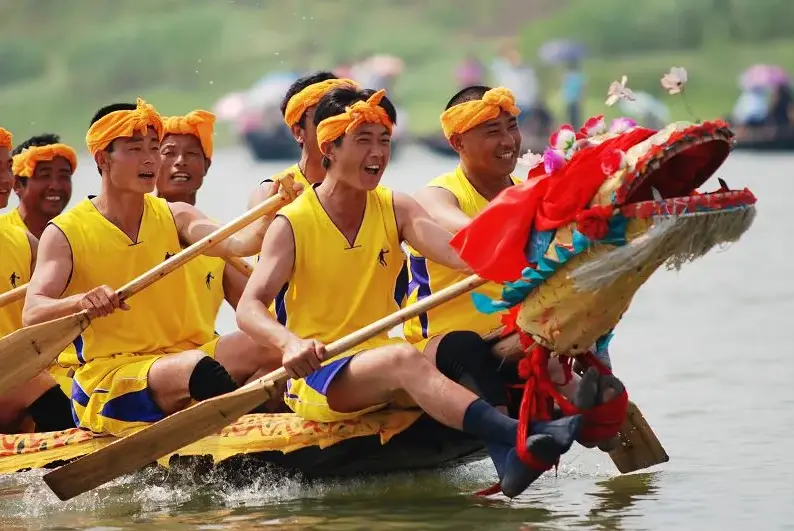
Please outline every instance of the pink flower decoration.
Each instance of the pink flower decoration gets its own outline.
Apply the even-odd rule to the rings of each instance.
[[[519,163],[528,167],[530,170],[533,169],[543,162],[543,155],[534,153],[529,149],[518,161]]]
[[[618,100],[623,99],[630,101],[636,101],[636,95],[626,85],[628,77],[623,75],[620,82],[616,81],[612,82],[608,89],[608,97],[605,103],[607,106],[611,106],[618,102]]]
[[[572,126],[568,124],[564,124],[556,132],[551,135],[549,145],[555,150],[564,152],[571,148],[576,140],[576,135]]]
[[[605,133],[607,130],[604,115],[599,115],[590,118],[586,121],[580,131],[586,137],[594,136]]]
[[[550,175],[560,170],[565,164],[565,158],[562,152],[551,148],[546,148],[543,155],[543,161],[546,174]]]
[[[609,131],[610,133],[621,134],[638,125],[636,121],[630,118],[620,117],[612,121]]]
[[[688,75],[686,69],[682,67],[672,67],[668,73],[664,74],[660,81],[662,87],[668,91],[671,96],[682,92],[688,79]]]
[[[601,168],[604,173],[604,175],[609,176],[614,174],[621,169],[625,168],[627,165],[626,154],[622,150],[614,149],[602,156],[601,163]]]

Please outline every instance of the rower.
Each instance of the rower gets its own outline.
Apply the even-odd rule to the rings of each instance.
[[[450,99],[441,118],[442,128],[451,146],[459,154],[459,163],[455,169],[432,180],[415,194],[416,199],[440,225],[454,234],[464,227],[503,190],[520,181],[513,175],[522,141],[517,119],[519,112],[514,96],[508,89],[471,86],[461,90]],[[428,355],[442,373],[459,382],[465,379],[472,381],[479,394],[492,405],[505,410],[508,403],[503,380],[498,376],[499,362],[491,352],[492,345],[483,338],[501,327],[500,314],[482,315],[474,306],[470,296],[462,296],[406,322],[404,332],[406,339]],[[412,304],[465,278],[465,274],[424,257],[413,248],[409,248],[410,276],[408,303]],[[500,297],[502,288],[499,284],[488,283],[476,290],[490,297]]]
[[[210,167],[213,153],[213,135],[215,116],[208,111],[194,110],[186,115],[163,118],[164,136],[160,145],[161,165],[157,180],[156,195],[171,203],[183,202],[195,206],[198,192]],[[183,266],[191,287],[192,303],[207,332],[216,335],[215,326],[222,302],[226,300],[231,307],[235,309],[247,281],[248,277],[227,263],[223,258],[204,255],[200,255]],[[246,348],[259,348],[254,342],[247,342]],[[267,406],[271,409],[280,405],[278,400]],[[266,411],[267,407],[256,411]]]
[[[19,199],[19,206],[6,215],[13,224],[28,230],[38,239],[49,221],[62,212],[69,203],[72,193],[72,178],[77,166],[77,154],[73,148],[60,142],[60,136],[52,134],[42,134],[30,138],[13,149],[13,156],[14,189]]]
[[[522,140],[517,121],[519,111],[512,93],[503,87],[472,86],[463,89],[451,98],[441,116],[442,128],[451,146],[459,154],[459,163],[455,170],[437,177],[415,194],[416,199],[436,221],[454,234],[464,227],[504,190],[520,182],[514,175]],[[441,372],[456,381],[470,380],[482,397],[493,406],[505,408],[508,402],[504,382],[520,384],[517,361],[505,362],[496,359],[492,352],[492,343],[482,338],[502,327],[502,316],[497,313],[486,315],[476,309],[470,296],[455,298],[446,305],[429,311],[407,322],[403,334],[433,361]],[[409,249],[411,280],[407,302],[413,303],[463,279],[465,275],[425,257],[414,249]],[[549,373],[561,392],[579,404],[592,406],[597,400],[595,394],[602,388],[600,401],[608,401],[622,385],[614,376],[601,376],[594,370],[589,372],[582,387],[575,373],[568,380],[556,357],[549,361]],[[489,282],[477,291],[488,297],[497,299],[501,298],[502,286]],[[516,413],[521,396],[513,392],[511,413]]]
[[[202,110],[194,110],[186,115],[164,118],[164,136],[160,145],[161,165],[158,173],[156,195],[171,203],[183,202],[195,206],[198,192],[210,167],[213,153],[213,133],[215,117],[212,113]],[[190,282],[196,286],[192,291],[196,297],[195,301],[205,325],[213,331],[222,300],[226,300],[235,310],[248,278],[219,257],[201,255],[184,266]]]
[[[136,104],[120,103],[101,108],[93,118],[85,140],[102,179],[100,195],[87,197],[70,210],[52,220],[44,230],[39,249],[39,263],[30,282],[22,320],[27,326],[86,310],[93,323],[83,333],[85,347],[75,371],[71,405],[79,427],[120,436],[158,420],[187,406],[191,400],[199,401],[231,391],[260,371],[269,371],[280,365],[276,350],[253,346],[252,340],[240,331],[217,337],[204,324],[200,311],[192,304],[192,287],[183,268],[176,270],[136,295],[130,304],[120,299],[114,290],[181,251],[182,243],[193,243],[217,230],[219,226],[190,204],[168,202],[152,195],[161,162],[160,145],[163,134],[162,119],[154,108],[139,98]],[[258,250],[266,223],[260,220],[206,251],[215,256],[249,256]]]
[[[30,232],[36,239],[40,238],[46,224],[65,209],[72,196],[72,177],[77,168],[77,153],[72,147],[60,142],[60,136],[53,134],[41,134],[30,138],[15,147],[13,151],[13,161],[14,189],[19,199],[19,206],[3,216],[7,222]],[[77,364],[77,349],[82,348],[82,339],[78,337],[76,341],[65,349],[53,363],[49,370],[54,379],[58,382],[67,398],[71,395],[72,379],[72,371],[69,367]]]
[[[327,422],[351,419],[387,407],[402,389],[429,415],[445,425],[475,435],[487,443],[507,495],[518,495],[543,472],[524,466],[515,452],[517,422],[501,413],[463,387],[443,376],[421,353],[402,338],[389,338],[386,332],[324,362],[325,345],[396,311],[399,305],[392,295],[402,267],[401,241],[405,240],[428,257],[453,269],[467,269],[449,245],[451,234],[433,221],[416,200],[379,185],[390,156],[390,136],[397,113],[383,91],[362,90],[352,87],[339,87],[328,92],[318,103],[314,117],[318,143],[327,172],[323,182],[308,189],[293,203],[281,209],[265,235],[260,260],[237,308],[238,326],[262,345],[276,345],[283,352],[283,364],[289,376],[284,402],[305,420]],[[566,418],[567,438],[538,433],[526,439],[528,450],[542,462],[554,463],[573,442],[580,418]],[[276,300],[275,319],[267,309]]]
[[[54,431],[74,427],[69,401],[48,371],[43,371],[30,380],[0,397],[0,432],[9,433],[31,431],[27,417],[32,419],[34,431]],[[0,218],[0,294],[28,283],[36,261],[37,240],[30,232],[11,223],[6,215]],[[0,127],[0,208],[6,208],[13,185],[11,147],[12,135]],[[21,300],[0,307],[0,338],[21,328],[23,304]]]
[[[280,105],[281,113],[295,140],[301,148],[301,160],[276,175],[291,174],[294,180],[306,187],[323,180],[326,170],[322,163],[323,158],[316,141],[316,126],[312,122],[318,101],[330,90],[341,85],[358,86],[353,80],[341,79],[327,71],[318,71],[300,78],[290,85]],[[271,190],[270,186],[264,184],[274,179],[267,178],[251,193],[248,208],[255,206],[268,198]]]
[[[316,126],[313,120],[317,105],[321,98],[332,89],[342,86],[359,87],[358,83],[350,79],[340,78],[328,71],[318,71],[295,80],[288,89],[281,103],[280,107],[285,123],[290,129],[296,141],[301,148],[301,158],[299,162],[287,168],[272,178],[264,179],[249,197],[248,209],[268,199],[270,191],[265,184],[286,175],[290,175],[299,183],[307,187],[323,181],[327,170],[323,163],[323,156],[317,143]],[[395,296],[401,305],[405,302],[408,282],[407,262],[403,261],[400,278],[395,290]]]

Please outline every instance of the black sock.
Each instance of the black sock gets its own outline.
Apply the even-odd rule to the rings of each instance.
[[[472,379],[479,395],[492,406],[507,406],[507,395],[504,384],[498,373],[499,369],[499,361],[491,351],[491,345],[484,340],[476,333],[472,331],[455,331],[445,335],[439,343],[436,352],[436,364],[439,371],[453,381],[460,383],[465,376]]]
[[[219,362],[208,356],[201,359],[194,368],[189,380],[189,393],[192,398],[197,401],[201,401],[233,391],[239,387],[223,366]]]
[[[493,462],[500,480],[503,476],[505,464],[510,451],[515,447],[517,428],[517,421],[501,413],[482,399],[477,399],[469,405],[464,415],[463,424],[463,431],[476,436],[485,442],[488,453]]]
[[[500,443],[490,442],[486,444],[486,449],[495,467],[500,480],[503,479],[505,466],[509,455],[514,446],[507,445]]]
[[[29,406],[27,410],[35,423],[35,428],[37,432],[47,432],[64,430],[75,427],[70,400],[63,392],[60,386],[56,385],[44,393]]]
[[[478,437],[487,443],[497,443],[514,447],[516,443],[517,427],[517,421],[501,413],[482,399],[477,399],[471,403],[464,414],[462,430]]]

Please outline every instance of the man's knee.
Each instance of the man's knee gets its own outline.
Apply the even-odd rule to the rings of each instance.
[[[221,337],[215,352],[215,359],[221,363],[238,382],[243,383],[260,370],[269,372],[281,366],[281,352],[274,347],[260,345],[247,335],[239,330]]]
[[[190,402],[189,387],[190,378],[198,363],[207,356],[204,352],[197,350],[190,350],[175,354],[161,357],[155,361],[149,369],[148,378],[148,387],[156,404],[167,414],[171,413],[185,407]]]
[[[415,373],[423,367],[429,364],[428,360],[424,357],[420,351],[413,346],[407,343],[403,343],[394,346],[388,357],[389,365],[389,369],[401,375],[408,373]]]

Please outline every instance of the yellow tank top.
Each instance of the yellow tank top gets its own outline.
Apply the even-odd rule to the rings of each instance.
[[[0,216],[0,222],[5,222],[11,225],[24,230],[27,231],[28,229],[26,225],[22,219],[18,208],[14,208],[13,210],[7,213]]]
[[[32,254],[26,231],[15,226],[8,220],[4,218],[0,220],[0,294],[9,291],[30,281]],[[21,320],[25,297],[0,308],[0,337],[10,334],[23,326]]]
[[[82,347],[82,339],[79,335],[74,343],[70,344],[59,356],[57,360],[53,362],[50,371],[69,397],[69,389],[70,381],[67,370],[58,364],[69,365],[77,364],[77,349]],[[25,232],[29,231],[21,216],[17,207],[13,210],[0,217],[0,226],[6,223]],[[18,304],[18,312],[15,320],[18,324],[17,328],[21,328],[21,316],[23,308],[24,298],[10,307],[16,307]],[[27,242],[27,236],[25,236],[25,243],[28,247],[29,253],[29,242]],[[0,309],[0,314],[3,310],[4,309]]]
[[[437,335],[459,330],[469,330],[484,335],[501,327],[501,314],[486,315],[477,311],[472,301],[470,293],[456,298],[405,323],[403,330],[406,339],[412,344]],[[433,293],[464,279],[468,276],[431,261],[409,247],[410,279],[407,304],[414,304]],[[429,187],[439,187],[449,191],[456,197],[460,208],[466,215],[473,218],[488,205],[488,201],[478,192],[466,177],[459,165],[454,171],[440,176],[427,183]],[[500,299],[502,287],[497,284],[489,283],[474,291],[496,299]],[[511,176],[514,184],[519,182],[516,178]]]
[[[104,284],[116,289],[177,253],[181,248],[173,216],[165,200],[146,194],[142,219],[137,242],[131,241],[129,237],[100,213],[89,199],[84,199],[69,211],[54,218],[52,222],[63,231],[71,246],[73,261],[72,275],[63,296],[83,293]],[[83,334],[83,350],[80,361],[109,357],[121,353],[172,353],[194,348],[212,340],[212,330],[207,330],[196,310],[186,272],[183,266],[129,299],[130,311],[118,311],[107,317],[97,318]]]
[[[214,334],[217,316],[225,297],[223,286],[223,280],[226,262],[223,258],[200,255],[184,266],[193,300],[192,306],[195,310],[197,318],[200,322],[200,326],[209,334]]]
[[[363,222],[352,246],[330,219],[316,195],[314,187],[310,187],[292,203],[282,208],[280,214],[288,219],[293,231],[295,243],[295,263],[291,277],[276,298],[275,311],[277,319],[299,337],[317,339],[326,343],[339,339],[399,309],[396,292],[399,274],[404,262],[394,211],[391,190],[381,187],[368,193]],[[371,341],[388,341],[388,332]]]

